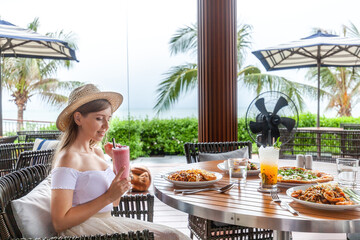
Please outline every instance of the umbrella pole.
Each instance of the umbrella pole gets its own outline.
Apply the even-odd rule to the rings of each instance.
[[[318,75],[318,100],[317,105],[318,103],[317,110],[317,128],[321,127],[320,126],[320,61],[322,60],[318,59],[317,61]],[[319,133],[317,133],[317,156],[320,160],[321,156],[321,134]]]
[[[318,96],[316,97],[318,97],[317,106],[317,127],[320,127],[320,59],[317,60],[318,76],[318,94],[317,92]]]
[[[1,48],[0,50],[0,136],[3,136],[3,123],[2,108],[2,81],[1,66]]]

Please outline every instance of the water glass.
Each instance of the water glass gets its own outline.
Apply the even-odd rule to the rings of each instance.
[[[338,181],[340,185],[342,185],[354,187],[357,185],[356,180],[357,182],[357,175],[359,164],[359,160],[357,159],[343,158],[337,158],[336,160],[338,176]]]
[[[229,178],[230,182],[233,182],[244,183],[246,182],[247,174],[247,170],[248,160],[243,158],[229,158],[227,161],[229,174]]]

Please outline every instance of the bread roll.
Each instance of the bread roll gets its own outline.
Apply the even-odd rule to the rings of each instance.
[[[132,186],[132,191],[138,191],[140,192],[147,191],[151,184],[151,174],[148,168],[144,166],[136,166],[138,167],[133,167],[131,168],[132,178],[131,182]]]

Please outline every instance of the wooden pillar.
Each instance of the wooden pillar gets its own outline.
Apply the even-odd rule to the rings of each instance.
[[[198,0],[198,85],[199,123],[198,137],[199,142],[232,141],[237,141],[237,69],[236,58],[237,53],[236,46],[236,33],[237,29],[236,22],[236,0]]]

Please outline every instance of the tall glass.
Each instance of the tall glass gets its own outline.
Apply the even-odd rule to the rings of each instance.
[[[264,192],[276,191],[277,189],[277,182],[278,168],[279,154],[279,150],[278,148],[270,147],[265,147],[265,149],[262,145],[259,149],[260,168],[261,174],[261,185],[259,189],[259,191]]]
[[[116,175],[122,167],[125,166],[125,169],[121,176],[121,179],[127,178],[129,177],[130,169],[130,161],[129,146],[123,146],[119,147],[113,148],[113,153],[114,157],[113,162],[113,166],[115,170]]]

